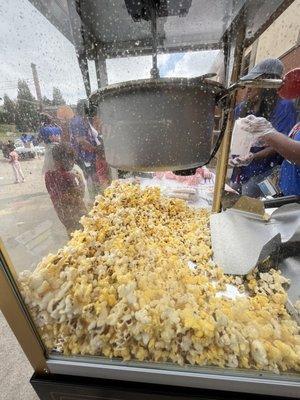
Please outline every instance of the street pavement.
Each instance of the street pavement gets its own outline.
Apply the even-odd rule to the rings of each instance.
[[[25,183],[15,184],[11,165],[4,158],[0,158],[0,237],[4,243],[14,266],[18,273],[26,269],[34,269],[41,258],[50,252],[54,252],[67,242],[67,237],[65,229],[59,220],[56,214],[46,189],[42,172],[43,159],[34,159],[26,161],[21,161],[21,166],[25,176]]]
[[[22,350],[2,314],[0,311],[0,389],[0,400],[38,400],[38,396],[35,393],[29,382],[30,378],[33,374],[33,370]]]

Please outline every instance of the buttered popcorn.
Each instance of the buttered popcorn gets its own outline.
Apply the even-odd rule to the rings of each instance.
[[[219,291],[224,291],[227,283],[232,282],[237,278],[227,277],[211,260],[212,252],[211,248],[208,211],[191,209],[183,200],[169,199],[161,196],[159,189],[151,188],[143,190],[137,185],[116,183],[106,190],[104,197],[99,196],[88,216],[82,218],[83,230],[75,232],[68,244],[55,255],[50,254],[42,260],[34,272],[24,272],[20,278],[21,290],[48,349],[60,351],[66,355],[94,355],[161,362],[172,362],[180,364],[209,365],[261,369],[275,371],[300,370],[300,339],[298,326],[285,309],[286,295],[282,285],[286,283],[279,272],[272,270],[270,274],[251,275],[245,280],[239,279],[237,283],[241,292],[246,290],[251,296],[238,297],[234,300],[217,295]],[[191,261],[196,268],[188,267]]]

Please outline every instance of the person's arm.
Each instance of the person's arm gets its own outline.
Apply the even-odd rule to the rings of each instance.
[[[274,132],[266,135],[263,138],[266,144],[271,147],[278,153],[282,156],[289,161],[294,163],[300,166],[300,142],[294,140],[278,132]]]
[[[256,153],[253,153],[253,160],[261,160],[276,154],[277,153],[275,149],[272,147],[268,147]]]

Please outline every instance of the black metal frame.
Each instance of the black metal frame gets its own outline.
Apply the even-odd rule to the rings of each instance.
[[[47,376],[34,374],[31,379],[30,382],[37,394],[41,400],[228,400],[226,399],[235,400],[274,400],[274,396],[269,396],[245,393],[227,392],[203,389],[197,389],[181,387],[121,381],[79,377],[78,376],[54,375],[52,374]],[[287,399],[284,397],[276,397],[276,400],[282,400]]]

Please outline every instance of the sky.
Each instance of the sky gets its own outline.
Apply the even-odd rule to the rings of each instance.
[[[34,96],[35,92],[30,63],[36,63],[41,87],[42,94],[52,99],[52,89],[54,85],[60,89],[67,103],[72,104],[76,103],[79,98],[85,98],[85,93],[82,78],[78,65],[74,47],[28,0],[0,0],[0,98],[6,92],[13,100],[17,94],[17,79],[26,79]],[[196,53],[186,53],[164,54],[158,56],[158,64],[161,76],[166,77],[182,76],[189,77],[200,75],[209,71],[217,52],[213,51],[205,51]],[[109,84],[135,79],[150,78],[151,57],[145,57],[122,58],[107,60],[107,67]],[[96,88],[95,67],[89,62],[92,90]]]

